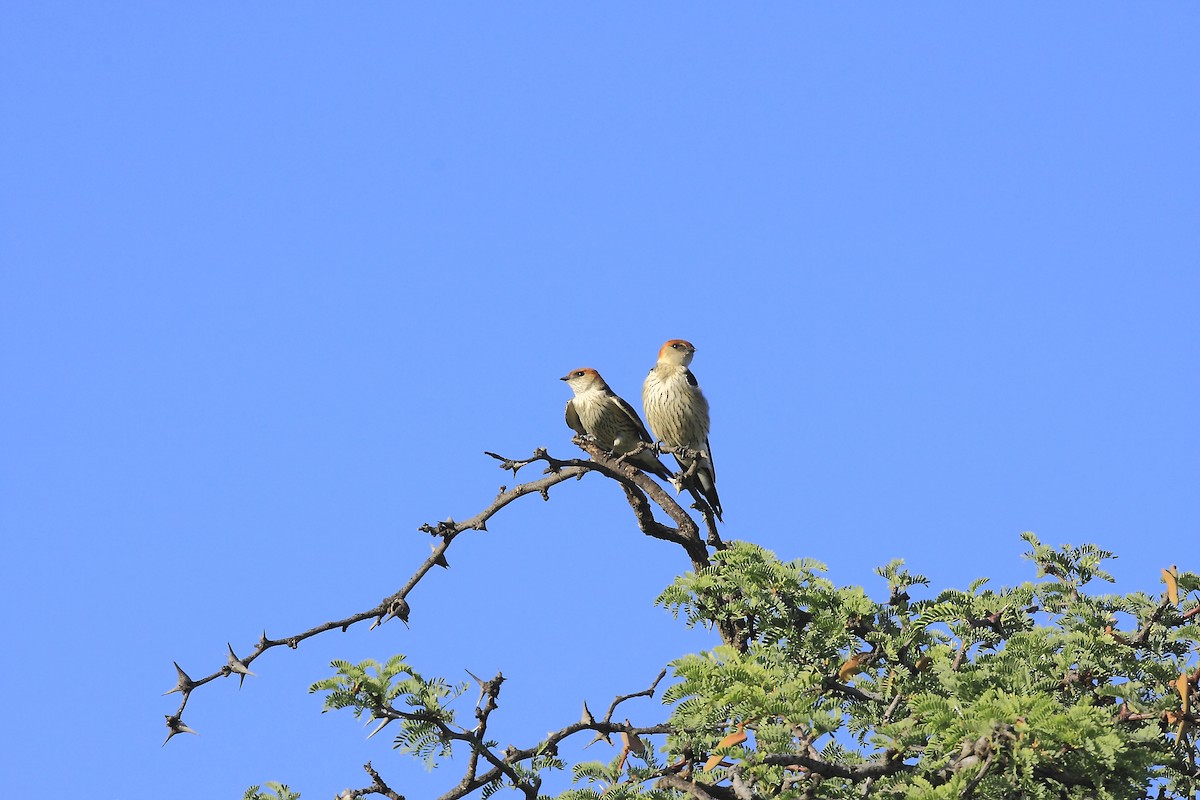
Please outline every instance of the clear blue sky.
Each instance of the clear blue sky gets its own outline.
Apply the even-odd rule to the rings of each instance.
[[[429,549],[419,523],[474,514],[510,479],[481,453],[576,455],[562,418],[567,370],[592,365],[632,402],[662,340],[687,337],[699,348],[693,367],[709,397],[726,535],[829,563],[834,581],[886,593],[872,567],[900,556],[943,587],[986,574],[1005,584],[1032,577],[1018,533],[1032,529],[1049,543],[1092,541],[1119,552],[1117,589],[1159,592],[1158,569],[1172,562],[1196,570],[1200,501],[1200,145],[1200,10],[1193,4],[573,4],[60,3],[7,3],[0,13],[0,304],[4,659],[2,778],[10,797],[62,791],[97,798],[234,798],[252,783],[281,779],[313,799],[368,782],[359,765],[371,758],[395,789],[413,798],[435,796],[459,779],[453,768],[429,774],[305,692],[336,656],[354,660],[403,652],[426,674],[508,676],[494,732],[520,747],[625,693],[645,688],[669,658],[713,644],[650,603],[687,561],[670,546],[640,536],[617,489],[590,479],[520,503],[452,548],[450,572],[434,574],[412,594],[412,627],[332,634],[261,658],[243,689],[228,679],[196,692],[184,718],[203,735],[161,744],[176,660],[197,678],[224,664],[226,641],[245,653],[263,630],[278,637],[367,608],[400,587]],[[654,701],[626,706],[639,725],[666,714]]]

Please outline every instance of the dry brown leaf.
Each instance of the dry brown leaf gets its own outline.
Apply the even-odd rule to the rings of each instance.
[[[1178,571],[1176,565],[1170,567],[1162,570],[1163,579],[1167,586],[1167,596],[1170,603],[1175,606],[1179,606],[1179,598],[1178,583],[1177,579]]]
[[[738,724],[736,731],[726,736],[718,743],[714,749],[715,751],[706,762],[703,771],[708,772],[717,766],[721,761],[723,757],[723,750],[741,743],[747,740],[747,736],[744,731],[745,723],[743,722]]]

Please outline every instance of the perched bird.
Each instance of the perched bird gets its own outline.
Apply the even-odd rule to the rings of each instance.
[[[580,435],[592,435],[598,444],[618,455],[629,453],[643,443],[648,445],[654,443],[640,418],[632,406],[615,394],[595,369],[580,367],[560,379],[568,383],[575,395],[567,402],[565,412],[566,424]],[[634,466],[669,481],[672,475],[651,450],[647,449],[627,459]]]
[[[715,485],[715,474],[709,442],[709,405],[700,388],[697,380],[688,367],[695,353],[695,347],[688,341],[676,339],[666,342],[660,349],[656,365],[651,369],[643,385],[643,403],[648,423],[657,438],[670,447],[684,447],[702,453],[701,459],[675,456],[685,473],[696,460],[695,477],[701,495],[708,501],[718,520],[722,520],[722,509]]]

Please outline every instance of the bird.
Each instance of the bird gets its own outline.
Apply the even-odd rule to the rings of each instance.
[[[567,425],[579,434],[592,436],[600,446],[618,455],[629,453],[643,444],[652,446],[653,442],[640,417],[631,405],[614,393],[598,372],[591,368],[579,368],[560,378],[567,383],[575,394],[566,404],[565,417]],[[645,449],[626,460],[631,464],[670,482],[672,474],[650,449]]]
[[[699,459],[676,454],[676,458],[685,474],[695,462],[695,476],[699,491],[711,507],[717,519],[722,521],[723,510],[715,485],[715,473],[709,441],[710,416],[709,405],[700,388],[697,379],[688,367],[697,351],[689,341],[673,338],[661,346],[655,366],[649,372],[643,385],[642,399],[647,421],[658,440],[673,448],[684,447],[702,454]]]

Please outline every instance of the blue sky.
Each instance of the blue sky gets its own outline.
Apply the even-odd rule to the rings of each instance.
[[[4,652],[2,779],[13,796],[67,786],[97,798],[238,797],[249,784],[280,779],[313,798],[369,783],[359,766],[369,759],[401,794],[433,797],[458,781],[453,766],[429,774],[305,692],[333,660],[405,654],[426,675],[506,674],[496,738],[522,746],[651,681],[669,659],[714,644],[650,603],[687,561],[669,546],[640,536],[617,488],[589,479],[513,505],[483,533],[458,539],[450,563],[412,593],[412,624],[328,635],[260,659],[241,691],[229,679],[196,691],[184,719],[202,733],[161,747],[175,659],[196,678],[224,664],[226,641],[245,653],[263,630],[277,637],[368,608],[400,587],[429,550],[420,523],[477,513],[510,478],[481,453],[576,455],[562,418],[567,370],[593,365],[632,403],[662,341],[680,336],[697,344],[694,368],[710,400],[726,535],[830,564],[832,580],[886,593],[872,568],[898,556],[941,586],[1032,578],[1019,533],[1117,550],[1118,590],[1159,592],[1158,569],[1174,561],[1195,571],[1200,487],[1200,322],[1200,55],[1194,36],[1200,12],[1190,4],[653,5],[9,3],[0,13],[0,305]],[[639,725],[665,716],[654,701],[625,706]]]

